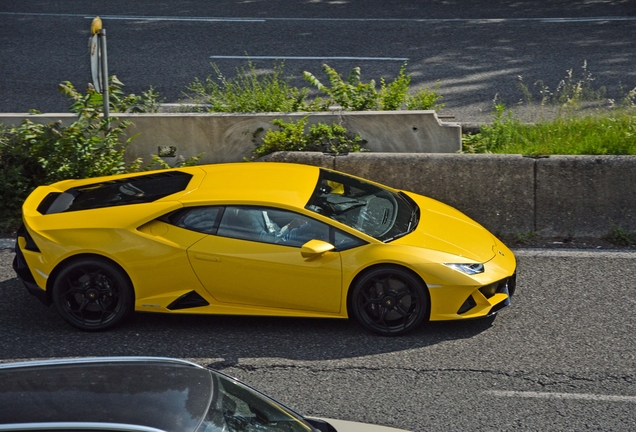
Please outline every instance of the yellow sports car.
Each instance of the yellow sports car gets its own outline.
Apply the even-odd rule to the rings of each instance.
[[[53,304],[65,320],[84,331],[109,329],[134,311],[173,313],[338,318],[355,317],[366,329],[384,335],[399,335],[414,329],[425,320],[459,320],[489,316],[508,305],[515,288],[515,257],[509,249],[484,228],[455,209],[429,198],[397,190],[347,174],[311,166],[281,163],[257,162],[211,165],[61,182],[37,188],[23,205],[23,226],[18,233],[14,269],[29,291],[46,304]]]

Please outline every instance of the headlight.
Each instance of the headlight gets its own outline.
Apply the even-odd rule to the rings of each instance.
[[[479,263],[443,263],[447,266],[463,273],[470,275],[479,274],[484,272],[484,265]]]

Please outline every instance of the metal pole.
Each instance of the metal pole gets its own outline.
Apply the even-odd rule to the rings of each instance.
[[[109,117],[109,87],[108,78],[107,55],[106,30],[102,28],[99,39],[101,46],[101,58],[102,80],[103,107],[103,114],[106,119]]]

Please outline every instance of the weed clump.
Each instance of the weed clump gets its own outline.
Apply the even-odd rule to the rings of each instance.
[[[584,62],[582,72],[578,77],[571,68],[553,91],[542,81],[535,81],[535,92],[520,79],[519,86],[528,104],[536,103],[535,96],[539,96],[538,106],[542,109],[549,108],[557,114],[547,120],[541,119],[533,123],[521,122],[505,104],[494,103],[494,118],[492,124],[483,126],[477,134],[463,136],[462,153],[489,153],[520,154],[532,156],[551,155],[636,155],[636,88],[630,91],[618,102],[606,98],[606,88],[593,86],[595,80]]]

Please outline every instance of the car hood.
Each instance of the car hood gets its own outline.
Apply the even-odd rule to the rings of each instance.
[[[334,427],[337,432],[409,432],[405,430],[388,427],[356,422],[341,420],[326,418],[317,418],[328,423]]]
[[[419,223],[413,232],[396,240],[395,243],[435,250],[460,256],[478,262],[486,262],[493,258],[494,254],[493,247],[495,243],[493,235],[487,230],[476,222],[457,210],[436,200],[414,194],[409,194],[419,206],[420,210]]]

